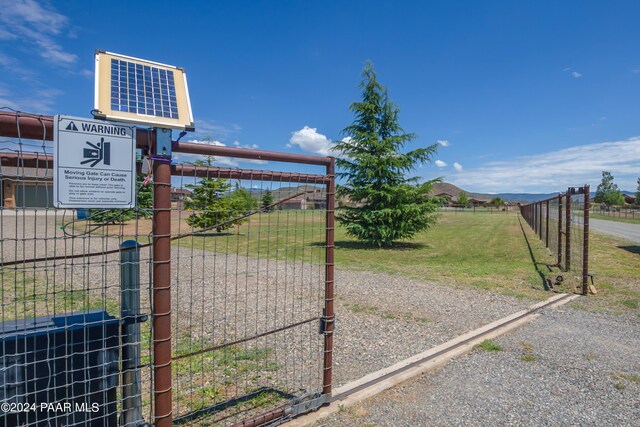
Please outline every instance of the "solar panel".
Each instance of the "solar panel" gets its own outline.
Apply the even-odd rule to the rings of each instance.
[[[97,51],[96,56],[96,117],[139,123],[145,123],[175,128],[194,129],[184,69],[112,53]]]
[[[178,111],[173,71],[111,58],[111,108],[115,111],[129,112],[160,117],[178,118]]]

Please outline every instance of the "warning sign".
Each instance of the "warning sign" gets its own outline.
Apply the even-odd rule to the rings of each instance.
[[[57,115],[54,120],[54,205],[59,208],[134,208],[136,201],[135,148],[135,127],[96,120]]]

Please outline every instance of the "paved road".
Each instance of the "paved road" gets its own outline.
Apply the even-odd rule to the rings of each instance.
[[[596,231],[612,235],[617,237],[621,237],[640,244],[640,225],[615,221],[595,219],[590,219],[590,228]]]

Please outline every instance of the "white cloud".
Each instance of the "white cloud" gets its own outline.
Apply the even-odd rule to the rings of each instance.
[[[456,171],[461,172],[463,171],[463,167],[460,163],[456,162],[454,162],[453,166]]]
[[[335,145],[327,136],[317,132],[317,128],[312,128],[306,125],[300,130],[293,132],[289,142],[293,145],[297,145],[304,151],[325,156],[328,155]]]
[[[448,147],[450,144],[448,140],[437,140],[437,143],[444,147]]]
[[[447,166],[447,163],[441,160],[437,160],[434,162],[437,167],[442,168]]]
[[[573,147],[541,154],[516,158],[506,161],[489,162],[477,168],[467,170],[455,176],[454,184],[468,187],[471,191],[494,192],[520,192],[524,191],[535,192],[546,192],[563,191],[566,187],[590,184],[594,190],[600,181],[602,171],[611,171],[620,189],[629,190],[635,189],[640,161],[640,136],[621,141],[606,142]]]
[[[75,54],[65,51],[56,39],[68,25],[68,18],[49,7],[44,7],[45,3],[40,3],[33,0],[14,0],[2,2],[0,10],[0,22],[3,29],[0,33],[0,38],[7,40],[18,40],[23,42],[28,49],[36,53],[46,60],[59,65],[68,66],[74,64],[78,58]]]

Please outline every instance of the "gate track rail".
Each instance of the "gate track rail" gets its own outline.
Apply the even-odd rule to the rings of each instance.
[[[469,332],[438,346],[357,380],[336,389],[330,405],[315,412],[290,421],[284,424],[288,427],[300,427],[310,425],[325,417],[337,412],[343,407],[355,404],[444,364],[449,360],[472,350],[475,344],[482,340],[496,337],[502,335],[539,316],[541,310],[565,304],[581,296],[573,294],[557,294],[547,300],[528,308]]]

